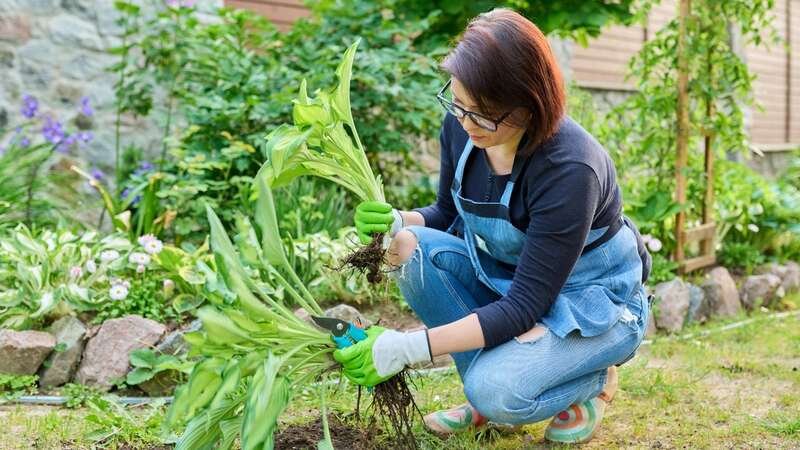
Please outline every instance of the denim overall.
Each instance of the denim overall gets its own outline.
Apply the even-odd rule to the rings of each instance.
[[[642,307],[638,294],[644,295],[642,285],[642,261],[636,243],[636,230],[632,224],[621,217],[610,226],[590,230],[584,245],[583,251],[551,309],[541,320],[554,334],[562,338],[577,328],[584,337],[596,336],[607,331],[621,318],[629,320],[639,317]],[[516,182],[523,168],[525,159],[521,157],[515,158],[511,175],[499,202],[477,202],[461,196],[461,184],[466,163],[473,149],[473,142],[468,139],[457,165],[451,190],[459,216],[447,232],[462,231],[468,253],[477,278],[490,289],[502,296],[508,292],[513,279],[486,275],[477,252],[486,252],[494,259],[517,266],[527,234],[512,225],[509,213],[509,202]],[[617,233],[627,225],[634,233]]]

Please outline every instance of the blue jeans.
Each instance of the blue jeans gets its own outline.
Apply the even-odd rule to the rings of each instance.
[[[462,381],[467,399],[480,413],[495,422],[513,424],[534,423],[551,417],[573,404],[591,399],[601,392],[606,380],[608,366],[621,364],[633,357],[644,336],[649,312],[645,292],[643,287],[636,293],[642,314],[638,318],[627,309],[621,319],[606,332],[592,337],[583,337],[577,329],[562,338],[549,331],[534,340],[522,342],[516,338],[496,347],[452,354]],[[406,228],[417,237],[418,245],[411,258],[394,273],[406,301],[428,328],[445,325],[471,314],[472,310],[496,300],[501,297],[477,279],[466,249],[464,240],[439,230],[415,226]],[[489,277],[507,278],[511,274],[482,250],[479,254],[483,268]]]

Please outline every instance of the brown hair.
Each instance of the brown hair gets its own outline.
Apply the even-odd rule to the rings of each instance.
[[[528,129],[524,148],[518,149],[522,154],[529,155],[544,141],[555,133],[565,112],[565,90],[562,75],[546,37],[535,24],[511,9],[498,8],[479,15],[471,20],[455,46],[441,63],[441,68],[460,81],[481,110],[487,113],[501,113],[520,107],[533,114],[529,118],[510,124]]]

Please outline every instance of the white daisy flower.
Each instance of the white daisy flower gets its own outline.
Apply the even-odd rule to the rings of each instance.
[[[97,268],[94,260],[90,260],[86,262],[86,270],[90,273],[95,273]]]
[[[73,278],[79,278],[82,274],[82,268],[79,266],[73,266],[70,270],[70,277]]]
[[[137,266],[137,270],[135,271],[140,274],[145,272],[145,266],[140,264],[140,265]]]
[[[154,235],[150,234],[146,234],[144,235],[143,235],[138,238],[138,242],[141,246],[146,247],[146,244],[149,242],[157,239]]]
[[[164,281],[163,279],[163,289],[164,293],[168,296],[171,295],[174,290],[175,284],[173,280],[169,279],[165,279]]]
[[[657,252],[661,250],[663,246],[662,242],[659,239],[655,238],[651,238],[647,243],[647,247],[653,252]]]
[[[139,265],[145,265],[149,264],[150,260],[150,256],[148,254],[139,252],[133,252],[129,255],[128,262]]]
[[[163,242],[157,239],[153,239],[148,241],[143,244],[144,249],[147,253],[152,255],[157,254],[161,252],[163,248]]]
[[[116,284],[111,287],[109,294],[110,298],[114,300],[122,300],[126,298],[128,294],[128,288],[120,284]]]
[[[103,262],[110,262],[115,260],[119,258],[120,256],[119,252],[115,250],[107,250],[100,253],[100,260]]]

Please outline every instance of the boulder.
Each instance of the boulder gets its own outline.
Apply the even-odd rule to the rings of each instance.
[[[680,279],[676,278],[670,281],[661,283],[655,287],[654,294],[656,298],[655,303],[657,306],[655,316],[655,321],[657,328],[666,330],[670,332],[678,332],[682,327],[684,322],[689,308],[690,300],[690,295],[689,286]]]
[[[4,329],[0,331],[0,373],[19,375],[34,375],[47,356],[52,351],[56,344],[56,339],[49,333],[38,331],[17,331]]]
[[[156,322],[137,315],[130,315],[122,318],[107,320],[102,325],[97,333],[87,343],[83,358],[75,378],[78,383],[89,385],[102,390],[109,390],[117,380],[123,379],[129,371],[129,356],[132,351],[143,348],[154,346],[166,331],[165,326]]]
[[[55,338],[58,345],[63,345],[63,349],[52,352],[39,372],[39,384],[43,387],[59,386],[68,382],[73,376],[80,361],[84,346],[84,340],[87,330],[84,324],[74,316],[65,316],[53,323],[48,330]]]
[[[705,322],[709,316],[709,307],[707,298],[703,289],[697,286],[688,283],[688,285],[690,296],[690,300],[686,318],[685,321],[686,324],[693,322]]]
[[[645,333],[645,337],[651,337],[656,335],[657,333],[657,329],[654,316],[651,312],[648,317],[648,321],[647,328]]]
[[[756,307],[757,303],[761,306],[769,307],[785,295],[782,285],[782,281],[778,276],[771,274],[764,274],[762,275],[756,275],[748,276],[744,281],[741,288],[741,297],[742,303],[747,309],[751,310]]]
[[[788,293],[798,291],[800,291],[800,264],[790,261],[785,265],[786,271],[782,279],[782,286],[785,292]]]
[[[723,267],[716,267],[709,272],[706,279],[701,286],[705,294],[707,301],[710,316],[727,317],[731,317],[736,316],[739,312],[741,307],[739,294],[734,281],[727,269]]]

